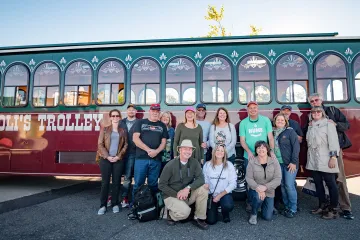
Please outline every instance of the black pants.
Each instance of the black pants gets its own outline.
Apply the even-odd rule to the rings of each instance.
[[[107,201],[109,192],[110,178],[112,175],[112,187],[111,198],[112,206],[119,205],[119,194],[121,183],[121,176],[123,171],[124,165],[124,161],[120,160],[114,163],[111,162],[106,159],[101,158],[100,161],[100,167],[102,180],[101,185],[100,207],[106,207],[107,205]]]
[[[216,223],[218,220],[218,206],[220,205],[221,207],[223,218],[229,218],[229,213],[233,210],[234,206],[233,198],[231,193],[224,195],[220,200],[218,203],[212,202],[211,209],[207,209],[207,223],[211,225]]]
[[[330,208],[334,209],[335,208],[337,207],[338,203],[338,190],[336,182],[336,173],[318,172],[320,171],[312,171],[312,175],[314,180],[319,201],[319,206],[326,203],[325,190],[323,183],[323,179],[324,180],[329,190],[330,200]]]

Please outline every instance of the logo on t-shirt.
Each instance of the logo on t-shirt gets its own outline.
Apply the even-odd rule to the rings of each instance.
[[[250,128],[248,129],[250,136],[255,137],[259,137],[261,136],[263,132],[263,128],[258,128],[256,123],[255,125],[254,123],[253,128]]]
[[[223,131],[219,131],[218,133],[217,131],[216,137],[216,141],[215,139],[216,144],[221,145],[221,144],[225,144],[226,140],[226,135]]]
[[[163,132],[163,128],[161,126],[157,126],[146,124],[142,124],[141,126],[141,130],[144,131],[150,131],[162,133]]]

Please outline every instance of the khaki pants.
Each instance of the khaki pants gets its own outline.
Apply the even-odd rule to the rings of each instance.
[[[340,209],[342,210],[346,210],[351,211],[351,205],[348,190],[347,185],[345,172],[344,168],[343,157],[343,153],[341,149],[340,151],[338,161],[339,172],[337,180],[338,184],[339,197],[339,201]]]
[[[188,206],[195,202],[195,217],[204,220],[206,219],[207,202],[208,196],[208,190],[207,190],[203,187],[199,187],[199,188],[195,190],[191,190],[191,195],[189,199],[185,201],[173,197],[169,197],[164,200],[166,208],[169,210],[169,214],[172,220],[177,221],[187,219],[191,212],[191,208]]]

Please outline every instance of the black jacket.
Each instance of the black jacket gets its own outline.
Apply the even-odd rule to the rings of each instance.
[[[277,138],[279,145],[280,150],[282,159],[285,165],[292,163],[292,164],[296,164],[296,165],[298,169],[299,161],[300,144],[298,140],[298,136],[296,132],[290,127],[289,127],[283,131]]]
[[[133,141],[133,138],[134,126],[137,120],[136,118],[134,125],[130,128],[130,130],[127,129],[126,121],[126,117],[119,122],[119,126],[123,128],[127,131],[128,137],[128,145],[127,154],[135,154],[136,150],[136,146]]]

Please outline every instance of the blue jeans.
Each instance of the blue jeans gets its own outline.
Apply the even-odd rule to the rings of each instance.
[[[134,173],[134,168],[135,154],[128,154],[125,161],[124,180],[122,191],[122,195],[123,199],[125,197],[129,198],[130,196],[130,192],[132,180],[132,177]]]
[[[269,221],[272,220],[274,208],[274,198],[272,197],[265,197],[264,201],[260,200],[258,193],[255,190],[251,189],[249,189],[249,194],[251,202],[252,209],[251,212],[252,215],[257,215],[257,213],[260,206],[261,208],[261,210],[262,218]]]
[[[282,163],[281,165],[280,163],[282,173],[281,188],[282,199],[285,207],[295,213],[297,212],[297,192],[295,183],[294,183],[296,178],[297,172],[298,170],[291,174],[286,165]]]
[[[220,204],[222,212],[223,218],[229,218],[229,213],[233,210],[234,206],[233,198],[231,193],[228,193],[221,198],[219,202],[215,203],[216,202],[212,202],[211,209],[208,209],[207,212],[207,223],[211,225],[215,224],[218,220],[218,208],[219,204]]]
[[[134,170],[134,178],[135,182],[133,190],[132,199],[134,199],[134,196],[138,188],[145,183],[146,176],[148,178],[147,182],[149,187],[153,192],[157,192],[158,190],[158,180],[161,168],[161,161],[159,160],[147,159],[135,159]]]

